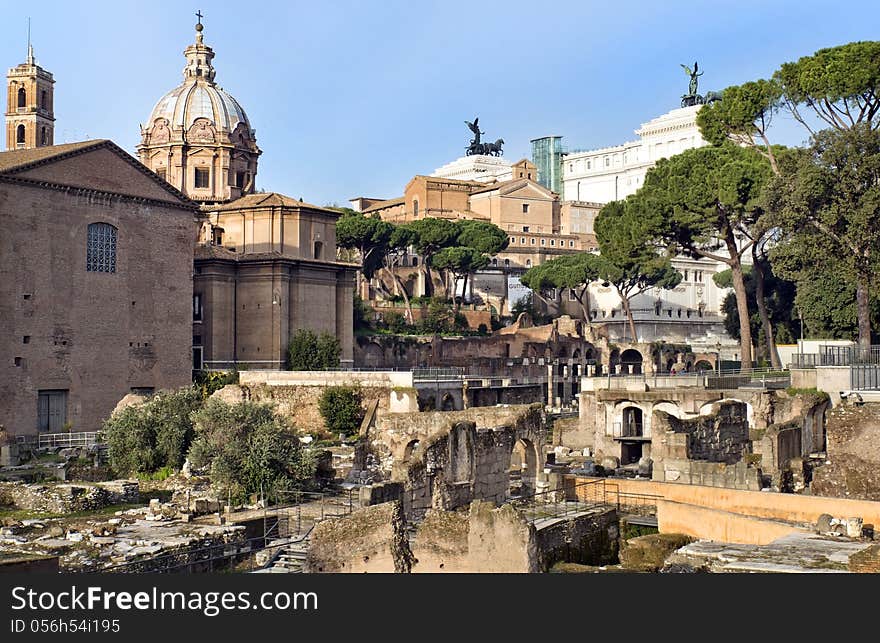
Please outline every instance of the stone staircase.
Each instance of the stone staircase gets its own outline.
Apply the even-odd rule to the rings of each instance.
[[[252,573],[303,573],[309,544],[308,540],[301,540],[289,544],[281,548],[277,556],[273,559],[269,565],[261,569],[255,571]]]

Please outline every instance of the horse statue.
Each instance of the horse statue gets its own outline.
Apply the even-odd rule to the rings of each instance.
[[[504,139],[497,139],[494,143],[490,142],[483,144],[484,150],[484,154],[488,155],[499,156],[499,157],[503,155],[502,145],[504,144]]]
[[[708,91],[704,97],[704,104],[709,104],[718,101],[722,101],[722,92]]]

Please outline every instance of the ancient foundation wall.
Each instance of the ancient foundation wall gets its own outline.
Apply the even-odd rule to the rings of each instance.
[[[89,484],[28,484],[17,482],[0,482],[0,506],[4,505],[31,511],[49,513],[66,513],[95,510],[112,505],[137,503],[140,499],[138,481],[118,480],[114,481]]]
[[[658,500],[665,500],[747,516],[809,524],[815,524],[821,514],[826,513],[836,517],[862,517],[865,523],[880,524],[880,502],[784,493],[750,491],[734,489],[639,480],[594,478],[566,476],[566,481],[574,480],[579,484],[574,487],[577,493],[594,494],[596,485],[584,485],[583,481],[606,482],[609,500],[614,503],[615,489],[624,494],[656,496]],[[594,495],[584,496],[584,500],[594,500]]]
[[[880,501],[880,404],[872,403],[856,406],[844,403],[837,406],[828,415],[826,428],[827,440],[827,459],[830,463],[814,469],[811,486],[813,493],[822,495]]]
[[[242,382],[238,385],[227,385],[212,395],[231,404],[245,400],[271,403],[281,415],[286,416],[298,430],[306,433],[327,431],[324,421],[320,413],[318,403],[325,388],[319,379],[307,384],[291,384],[277,383],[282,381],[259,376],[259,372],[249,372],[248,383]],[[365,407],[372,401],[378,401],[378,413],[410,412],[417,409],[416,389],[397,388],[365,383],[349,377],[348,379],[329,379],[327,386],[356,386],[360,389]],[[251,382],[260,379],[265,381]]]
[[[588,448],[592,449],[595,441],[594,428],[585,425],[578,416],[577,418],[560,418],[555,420],[553,424],[553,446],[565,446],[574,450],[578,450]]]
[[[406,541],[405,522],[400,501],[395,501],[359,509],[344,517],[327,519],[318,523],[312,533],[306,563],[306,571],[315,573],[322,572],[351,573],[374,572],[407,572],[411,570],[412,554]]]
[[[662,533],[679,533],[699,538],[731,543],[763,545],[795,532],[808,532],[808,529],[766,519],[749,517],[725,511],[668,501],[658,501],[657,506],[658,529]]]

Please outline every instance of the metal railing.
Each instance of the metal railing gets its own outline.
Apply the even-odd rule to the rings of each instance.
[[[516,508],[531,524],[541,520],[555,519],[584,512],[594,508],[608,505],[606,482],[603,478],[594,480],[576,481],[562,489],[542,491],[511,499],[510,504]]]
[[[880,365],[880,345],[873,345],[866,349],[854,346],[819,345],[819,353],[794,353],[792,357],[791,366],[795,368],[814,368],[818,366],[843,366],[866,365]]]
[[[643,430],[644,428],[642,422],[613,422],[613,432],[612,437],[617,438],[643,438],[650,439],[650,436],[645,436]]]
[[[443,368],[416,368],[412,369],[413,381],[453,381],[465,379],[465,369],[458,367],[447,367]]]
[[[628,388],[633,385],[643,384],[651,388],[672,388],[695,387],[710,389],[731,389],[743,387],[752,388],[785,388],[790,385],[790,372],[786,370],[775,370],[771,368],[755,368],[751,369],[733,369],[729,370],[689,372],[673,375],[658,374],[620,375],[608,374],[599,378],[607,380],[606,388],[615,390]]]
[[[17,442],[29,445],[34,448],[40,449],[45,448],[58,448],[87,447],[99,444],[103,444],[101,433],[97,431],[91,432],[69,432],[45,433],[36,435],[16,436]]]

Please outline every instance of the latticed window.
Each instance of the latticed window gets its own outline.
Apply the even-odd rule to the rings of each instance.
[[[87,271],[95,272],[116,273],[117,228],[107,223],[93,223],[88,226],[87,253]]]

